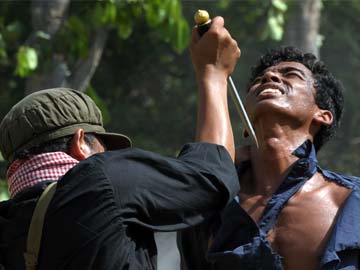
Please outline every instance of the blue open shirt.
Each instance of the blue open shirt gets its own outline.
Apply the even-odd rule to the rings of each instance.
[[[332,270],[339,269],[348,270],[359,269],[360,231],[360,179],[356,177],[343,175],[321,169],[317,162],[315,149],[311,141],[306,141],[292,153],[299,158],[284,181],[268,202],[263,214],[258,223],[253,220],[248,213],[241,208],[237,197],[223,210],[219,217],[213,218],[207,222],[195,228],[188,229],[180,234],[179,245],[182,255],[182,269],[196,270],[205,269],[227,270],[236,269],[246,270],[255,269],[278,270],[282,269],[282,257],[273,250],[266,238],[268,231],[273,228],[281,211],[288,201],[304,183],[317,172],[321,173],[328,181],[333,181],[352,190],[343,207],[338,215],[327,244],[319,261],[321,270]],[[207,240],[210,233],[215,233],[214,242],[207,253]],[[240,177],[249,166],[249,162],[245,162],[237,168]]]

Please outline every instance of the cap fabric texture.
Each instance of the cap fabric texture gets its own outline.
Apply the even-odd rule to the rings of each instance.
[[[96,134],[104,143],[108,151],[112,150],[130,147],[131,143],[130,139],[125,135],[105,132],[103,125],[101,111],[90,97],[83,93],[72,89],[64,88],[54,88],[35,92],[27,96],[11,108],[0,124],[0,150],[5,160],[12,162],[15,151],[27,149],[55,139],[74,134],[77,129],[82,128],[85,133],[91,132]]]

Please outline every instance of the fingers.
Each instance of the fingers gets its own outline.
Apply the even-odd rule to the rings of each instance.
[[[212,27],[210,28],[213,28],[215,30],[222,29],[224,26],[224,21],[223,17],[219,16],[218,16],[214,18],[213,17],[212,23]]]
[[[218,16],[219,17],[215,17],[211,22],[211,28],[210,26],[211,31],[220,32],[224,26],[224,20],[222,17]],[[197,43],[200,39],[201,38],[198,32],[198,27],[196,24],[192,29],[191,37],[191,41],[195,43]]]
[[[231,74],[235,67],[237,60],[240,56],[240,50],[236,41],[231,36],[227,29],[224,26],[224,19],[220,16],[213,18],[210,29],[201,37],[198,33],[198,26],[194,26],[192,29],[190,48],[189,47],[193,63],[195,67],[195,71],[200,74],[209,67],[216,68],[218,72],[227,75]]]
[[[236,54],[237,58],[240,58],[241,54],[241,51],[236,40],[234,38],[232,42],[235,44],[233,45],[237,47],[237,51]]]

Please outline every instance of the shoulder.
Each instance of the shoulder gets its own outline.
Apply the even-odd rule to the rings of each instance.
[[[355,190],[360,188],[360,178],[356,176],[349,175],[321,169],[321,172],[325,178],[331,181],[333,181],[348,188]]]
[[[341,254],[346,254],[346,251],[353,250],[360,250],[360,232],[359,228],[360,220],[360,213],[358,210],[360,203],[360,178],[353,176],[324,170],[322,173],[326,178],[346,187],[352,190],[351,192],[338,214],[329,240],[321,260],[321,265],[337,262],[337,263],[341,263],[343,259]]]

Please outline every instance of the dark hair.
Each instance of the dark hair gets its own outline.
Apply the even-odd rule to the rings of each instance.
[[[260,58],[259,62],[251,69],[251,77],[248,86],[269,67],[273,66],[284,61],[289,61],[301,63],[311,71],[314,79],[314,87],[316,91],[315,97],[315,101],[319,108],[331,111],[333,115],[334,119],[333,123],[329,126],[322,126],[315,136],[314,139],[314,146],[317,151],[332,137],[333,137],[337,128],[340,124],[344,103],[343,93],[344,89],[341,82],[332,75],[322,61],[319,61],[312,53],[303,53],[298,49],[294,47],[283,47],[270,50]]]
[[[35,155],[43,153],[56,152],[64,152],[68,154],[70,154],[70,143],[73,136],[74,135],[70,135],[68,136],[62,137],[57,139],[40,144],[35,146],[28,149],[26,149],[15,151],[14,156],[14,160],[17,159],[22,159],[26,158],[31,155]],[[91,147],[94,147],[96,143],[95,140],[96,136],[94,134],[90,133],[85,133],[84,135],[84,139],[87,144]]]

